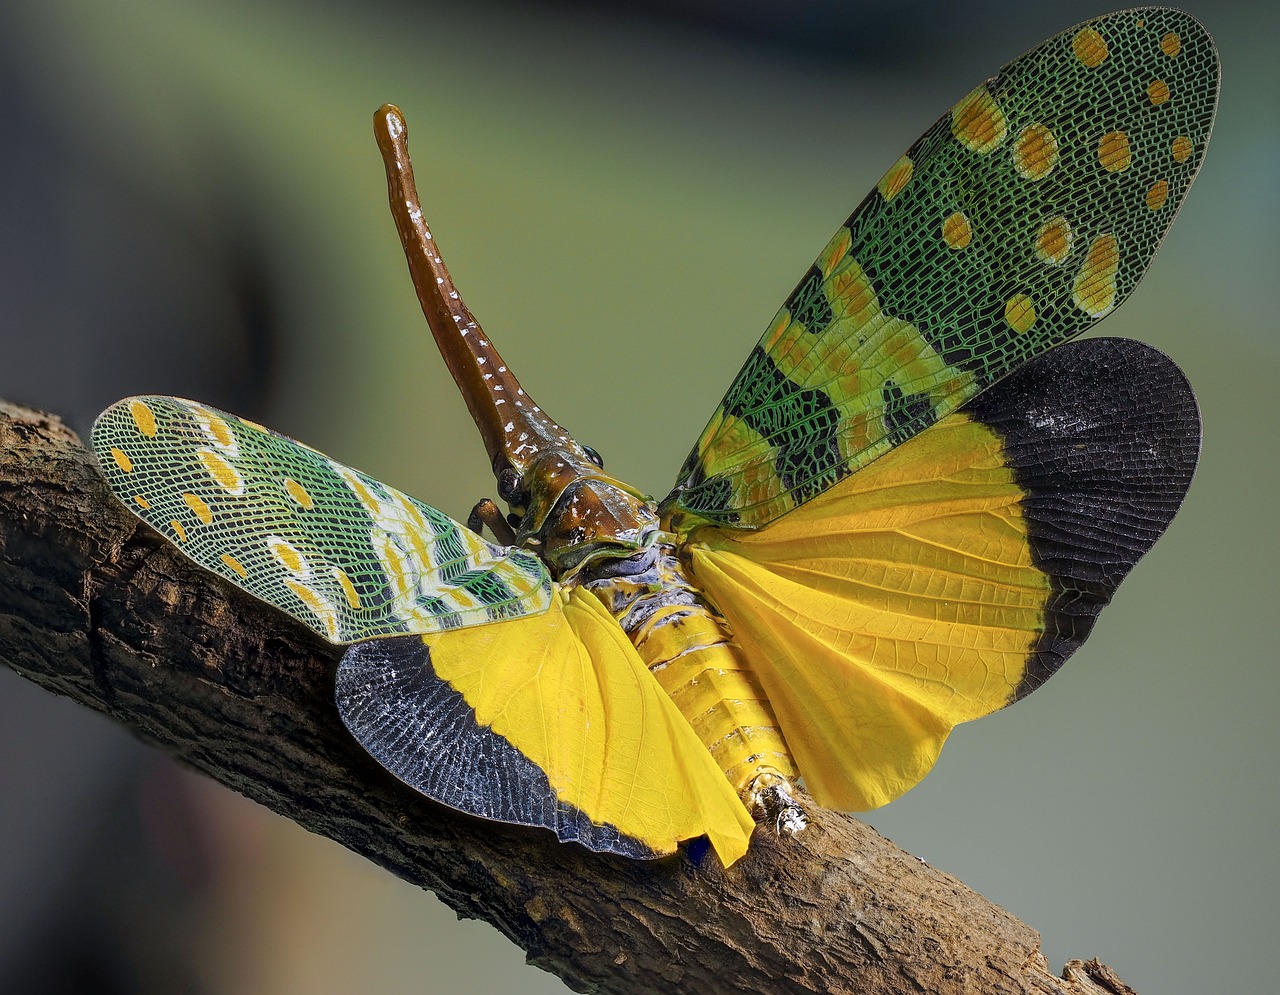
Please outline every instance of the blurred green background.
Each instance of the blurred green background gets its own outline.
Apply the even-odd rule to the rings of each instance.
[[[836,226],[919,133],[979,80],[1045,37],[1104,9],[1079,3],[611,3],[255,3],[237,0],[10,0],[0,8],[0,396],[60,412],[82,432],[107,402],[136,391],[189,395],[259,419],[460,516],[494,488],[478,438],[424,330],[392,226],[369,121],[385,99],[404,107],[427,214],[465,297],[533,396],[624,478],[660,495],[752,344]],[[1239,1],[1187,3],[1217,37],[1224,65],[1223,99],[1207,163],[1149,277],[1104,331],[1146,340],[1174,356],[1196,386],[1205,419],[1202,467],[1180,518],[1125,585],[1088,644],[1046,691],[956,733],[933,775],[869,822],[1042,931],[1050,964],[1097,955],[1142,993],[1271,990],[1280,887],[1277,853],[1280,660],[1264,620],[1275,613],[1279,346],[1273,300],[1280,255],[1278,8]],[[272,993],[564,991],[487,925],[460,922],[435,899],[137,745],[123,732],[0,671],[0,980],[11,991]]]

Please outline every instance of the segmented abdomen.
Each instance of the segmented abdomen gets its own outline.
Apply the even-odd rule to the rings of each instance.
[[[651,672],[682,713],[740,795],[749,797],[759,775],[768,773],[792,780],[798,775],[766,694],[744,661],[727,624],[691,585],[669,545],[658,544],[629,559],[601,565],[586,584],[604,603],[628,635]]]

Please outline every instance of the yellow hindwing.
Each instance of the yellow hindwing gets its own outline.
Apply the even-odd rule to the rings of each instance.
[[[695,531],[686,547],[694,577],[729,622],[746,657],[760,677],[802,775],[819,804],[845,810],[870,810],[899,797],[928,773],[953,725],[997,710],[1012,699],[1043,624],[1043,612],[1050,595],[1049,580],[1033,563],[1020,501],[1024,497],[1003,457],[999,435],[964,414],[955,414],[755,533],[707,528]]]
[[[706,834],[726,867],[744,855],[754,823],[716,763],[648,670],[617,624],[595,597],[576,589],[555,599],[548,614],[425,637],[434,669],[474,710],[477,723],[500,735],[544,772],[558,799],[576,807],[597,824],[608,824],[660,854],[673,852],[678,841]]]

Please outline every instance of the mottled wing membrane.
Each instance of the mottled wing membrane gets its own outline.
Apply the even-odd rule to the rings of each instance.
[[[1147,267],[1202,162],[1217,102],[1219,63],[1211,38],[1193,17],[1164,7],[1108,14],[1057,35],[1013,62],[961,100],[898,161],[840,229],[777,315],[696,443],[663,510],[689,513],[684,530],[701,520],[758,529],[931,425],[1034,356],[1091,327],[1127,297]]]
[[[122,503],[191,559],[338,643],[405,633],[421,634],[545,612],[551,603],[550,578],[537,557],[522,551],[492,546],[440,512],[286,437],[211,407],[177,398],[155,396],[126,398],[104,411],[93,427],[92,443],[103,473]]]

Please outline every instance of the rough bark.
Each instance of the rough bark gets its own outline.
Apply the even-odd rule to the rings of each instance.
[[[1102,964],[1072,961],[1061,978],[1053,976],[1039,948],[1038,934],[955,879],[913,857],[851,817],[813,808],[811,829],[791,840],[759,830],[748,856],[727,872],[699,845],[665,861],[645,863],[598,857],[539,832],[474,820],[422,799],[383,771],[346,734],[332,700],[333,669],[340,651],[189,563],[115,502],[78,439],[55,418],[0,402],[0,660],[30,680],[111,716],[150,743],[316,833],[330,837],[410,882],[435,892],[458,913],[490,922],[528,952],[528,959],[580,991],[628,993],[644,991],[882,993],[1124,993],[1130,991]]]

